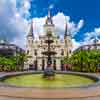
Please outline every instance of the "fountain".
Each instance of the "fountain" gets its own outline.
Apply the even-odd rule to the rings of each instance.
[[[51,45],[53,42],[53,37],[50,31],[49,33],[48,31],[47,38],[45,41],[45,42],[47,45],[47,50],[42,52],[43,55],[47,56],[47,65],[45,69],[43,66],[44,72],[36,72],[38,71],[34,72],[21,72],[9,73],[4,75],[0,77],[0,82],[1,82],[0,84],[4,84],[4,86],[10,86],[17,87],[15,86],[22,87],[28,87],[43,88],[43,89],[46,88],[62,88],[73,87],[77,87],[90,86],[94,84],[98,84],[95,82],[99,82],[99,78],[90,74],[90,75],[85,73],[75,72],[68,72],[58,71],[56,74],[54,66],[52,66],[52,59],[53,59],[52,57],[57,54],[55,51],[52,51],[51,46]]]
[[[47,39],[44,41],[47,45],[47,50],[42,52],[43,55],[47,56],[47,65],[45,69],[43,66],[44,72],[40,71],[21,72],[9,73],[8,74],[6,73],[0,77],[0,84],[3,84],[6,88],[6,86],[15,87],[13,86],[18,87],[35,87],[35,89],[38,88],[45,89],[43,88],[48,88],[49,91],[49,88],[55,88],[53,89],[58,88],[59,89],[64,88],[62,89],[69,87],[84,87],[91,86],[97,84],[97,81],[98,83],[100,79],[97,76],[89,74],[77,72],[65,72],[61,71],[55,72],[55,67],[53,66],[52,65],[53,56],[57,54],[55,51],[52,51],[51,46],[51,45],[54,41],[53,42],[53,37],[50,31],[49,33],[48,31],[47,35]],[[43,62],[44,64],[44,59]]]
[[[47,66],[45,70],[44,68],[44,73],[43,77],[50,79],[54,78],[55,73],[53,67],[52,65],[51,67],[52,61],[52,60],[51,56],[56,54],[56,52],[51,50],[51,44],[53,43],[52,34],[50,31],[47,33],[47,40],[46,38],[45,42],[47,45],[47,51],[42,52],[42,54],[47,56]]]

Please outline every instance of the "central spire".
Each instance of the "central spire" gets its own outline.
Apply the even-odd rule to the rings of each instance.
[[[48,25],[53,24],[51,13],[50,9],[51,10],[50,6],[49,8],[48,6],[48,13],[46,21],[46,25],[47,23]]]
[[[51,18],[50,6],[49,8],[48,6],[48,17]]]

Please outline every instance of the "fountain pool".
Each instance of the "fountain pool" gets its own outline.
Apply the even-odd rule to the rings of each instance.
[[[32,74],[17,75],[8,76],[2,79],[1,82],[4,82],[2,83],[11,85],[15,86],[28,87],[44,88],[58,88],[73,87],[78,87],[91,85],[95,83],[97,81],[94,79],[90,78],[83,75],[84,76],[80,75],[70,74],[65,73],[67,74],[57,74],[53,77],[55,78],[51,80],[45,78],[44,79],[42,74],[34,74],[30,73]]]

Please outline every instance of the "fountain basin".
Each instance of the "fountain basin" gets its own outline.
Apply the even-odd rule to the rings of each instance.
[[[71,87],[69,88],[76,87],[84,87],[93,86],[97,85],[97,82],[99,85],[99,78],[93,75],[86,74],[80,73],[63,72],[59,72],[55,74],[55,78],[52,80],[48,80],[44,78],[43,79],[43,75],[42,72],[38,73],[34,72],[36,73],[28,72],[23,72],[25,73],[9,74],[1,77],[1,84],[8,86],[23,87],[28,87],[43,88],[66,88]]]

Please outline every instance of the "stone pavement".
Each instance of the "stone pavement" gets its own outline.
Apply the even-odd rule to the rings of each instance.
[[[65,99],[72,100],[81,100],[79,99],[84,100],[100,100],[100,87],[83,89],[84,88],[80,89],[82,88],[74,89],[42,89],[26,88],[16,88],[12,87],[14,88],[8,87],[0,87],[0,100],[45,100],[49,99],[56,100],[61,100]]]
[[[25,88],[11,87],[5,86],[7,87],[1,86],[0,89],[0,100],[100,100],[100,86],[88,88],[73,88],[57,89],[48,89],[32,88]]]

